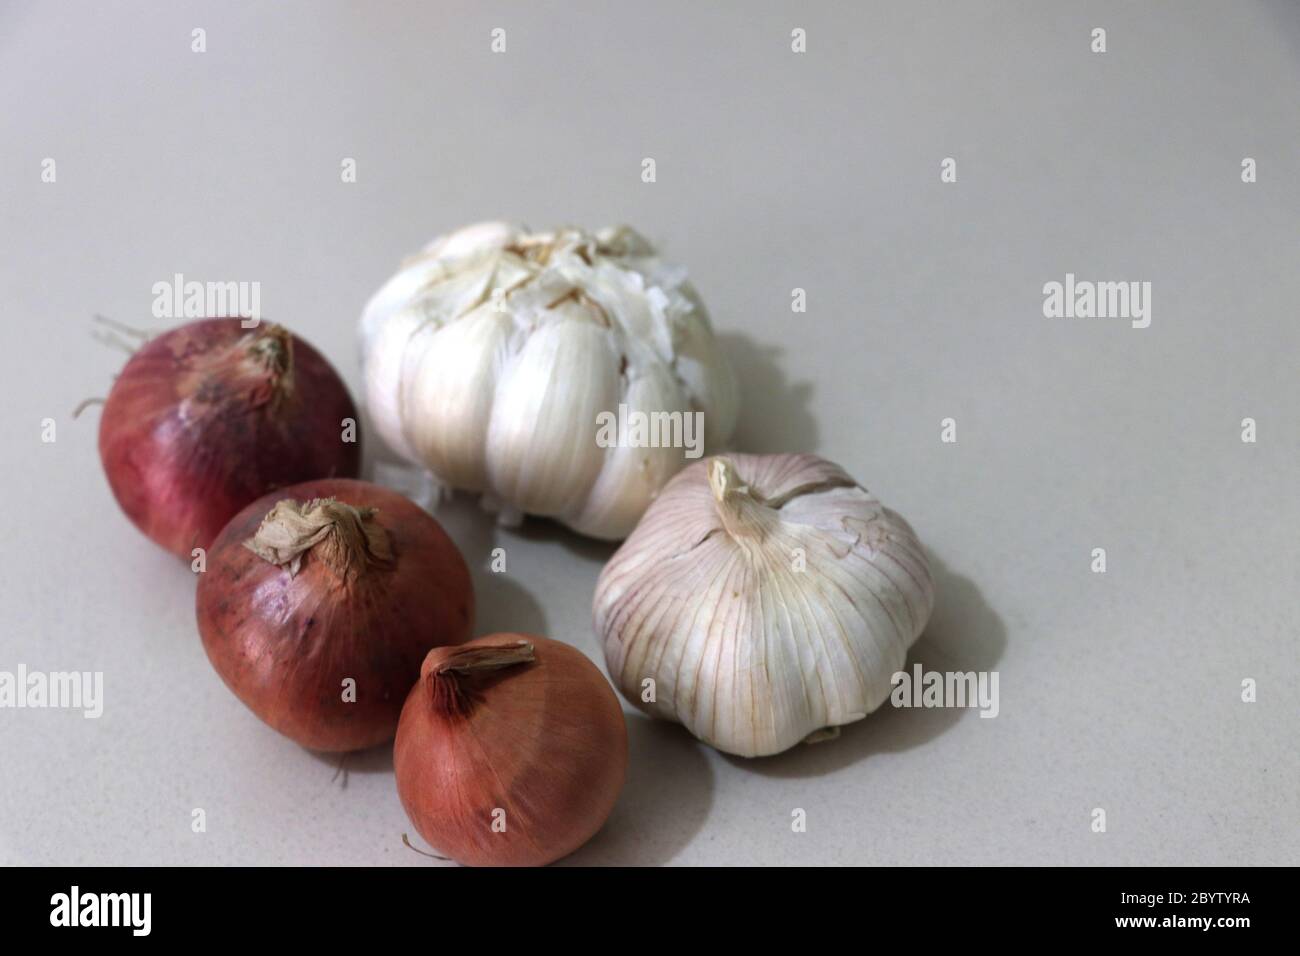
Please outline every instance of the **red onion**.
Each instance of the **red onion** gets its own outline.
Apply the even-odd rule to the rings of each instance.
[[[430,651],[400,716],[394,754],[398,794],[413,824],[426,841],[444,855],[467,865],[544,865],[573,852],[597,832],[611,813],[624,783],[628,746],[625,719],[613,690],[597,667],[574,647],[541,637],[518,634],[494,634],[457,646]]]
[[[432,647],[463,642],[470,636],[474,602],[470,573],[458,549],[433,518],[399,494],[363,481],[324,480],[295,485],[257,500],[235,516],[213,543],[197,592],[197,622],[209,660],[231,690],[267,724],[308,748],[338,752],[372,746],[393,737],[407,692],[420,676],[422,660]]]
[[[188,559],[195,547],[206,548],[234,513],[265,493],[288,484],[321,477],[356,477],[360,464],[360,441],[344,441],[345,418],[357,422],[357,412],[343,382],[317,350],[276,324],[245,330],[237,317],[196,320],[149,341],[129,360],[106,400],[99,435],[100,454],[113,494],[128,517],[149,537],[168,550]]]

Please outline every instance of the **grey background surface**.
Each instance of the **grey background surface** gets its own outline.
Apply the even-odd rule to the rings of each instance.
[[[312,339],[358,389],[354,326],[365,299],[407,254],[438,233],[480,219],[636,225],[689,267],[741,374],[745,395],[738,449],[817,452],[837,461],[915,525],[938,567],[938,608],[913,657],[930,668],[999,671],[1002,713],[883,709],[830,742],[752,764],[718,755],[674,727],[631,716],[631,780],[609,825],[571,860],[582,863],[982,863],[1300,863],[1300,773],[1296,761],[1300,433],[1299,420],[1300,9],[1294,3],[396,4],[7,3],[0,7],[0,380],[1,384],[0,669],[103,670],[107,708],[99,721],[55,710],[0,710],[0,863],[429,863],[400,844],[408,830],[383,748],[349,759],[347,775],[263,727],[215,678],[193,627],[193,575],[136,533],[112,502],[96,453],[97,408],[71,419],[79,400],[106,393],[124,358],[90,336],[92,312],[149,328],[152,283],[172,277],[261,281],[264,313]],[[538,522],[502,531],[461,498],[438,512],[476,570],[482,629],[536,629],[601,657],[589,625],[592,587],[609,550]],[[1043,318],[1042,285],[1065,276],[1153,283],[1153,322]],[[508,548],[510,574],[489,574],[488,551]],[[939,183],[940,160],[957,159],[958,183]],[[791,288],[807,289],[808,314],[791,314]],[[1089,52],[1094,26],[1108,29],[1108,53]],[[1109,572],[1090,573],[1092,548],[1107,548]],[[939,421],[956,418],[958,443],[941,444]],[[507,53],[490,53],[489,31],[507,29]],[[359,182],[340,182],[342,158],[357,159]],[[790,52],[792,28],[807,29],[808,53]],[[656,158],[658,182],[640,182],[641,158]],[[1240,181],[1244,156],[1258,160],[1258,183]],[[1245,416],[1258,420],[1258,443],[1239,440]],[[1092,808],[1107,810],[1108,832],[1090,832]],[[207,53],[190,52],[192,28],[207,30]],[[807,833],[790,832],[794,807],[808,811]],[[40,442],[43,418],[57,419],[57,442]],[[1240,701],[1245,677],[1258,681],[1258,703]],[[43,158],[57,160],[57,183],[41,183]],[[208,832],[190,832],[194,807],[206,809]]]

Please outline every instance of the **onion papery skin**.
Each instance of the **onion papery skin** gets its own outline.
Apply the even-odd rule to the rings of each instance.
[[[259,499],[234,517],[213,544],[197,593],[197,624],[209,659],[227,686],[263,721],[308,749],[344,752],[376,745],[392,739],[406,695],[419,676],[422,662],[431,648],[469,639],[475,606],[470,573],[458,549],[435,520],[403,496],[373,484],[351,480],[324,480],[291,486]],[[392,553],[391,562],[342,576],[320,555],[320,545],[307,551],[296,574],[259,556],[247,547],[265,516],[283,499],[301,502],[330,498],[360,508],[377,508],[372,518],[385,534]],[[343,681],[355,679],[355,702],[345,702]]]
[[[403,710],[396,737],[394,759],[399,796],[410,819],[424,840],[441,854],[469,866],[540,866],[558,860],[582,846],[602,827],[611,812],[625,781],[628,750],[626,723],[616,695],[600,670],[583,654],[567,644],[532,635],[507,633],[480,638],[459,647],[431,651]],[[520,641],[532,645],[534,660],[460,679],[457,705],[446,705],[448,687],[440,687],[439,667],[477,649],[517,645]],[[503,833],[493,829],[496,810],[505,810]]]
[[[360,471],[361,440],[343,441],[344,419],[359,421],[355,406],[340,376],[314,348],[282,328],[265,323],[246,330],[238,318],[212,318],[183,325],[147,342],[127,363],[106,400],[99,431],[99,450],[110,487],[122,510],[143,533],[169,551],[189,561],[194,548],[206,548],[237,511],[273,489],[321,477],[355,478]],[[277,364],[267,360],[268,349],[284,360]]]

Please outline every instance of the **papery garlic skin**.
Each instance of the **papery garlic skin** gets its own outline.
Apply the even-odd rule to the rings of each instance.
[[[691,464],[668,483],[599,576],[593,616],[612,680],[632,703],[648,713],[684,724],[693,734],[722,751],[748,757],[776,754],[822,731],[860,720],[890,696],[892,675],[903,668],[908,650],[923,630],[934,605],[934,583],[921,544],[904,518],[887,509],[838,466],[813,455],[733,455]]]
[[[507,223],[488,222],[466,227],[434,241],[371,297],[360,328],[366,395],[375,427],[395,451],[430,470],[444,485],[476,492],[505,509],[552,517],[586,535],[613,540],[626,537],[661,486],[688,461],[682,448],[597,444],[598,414],[626,407],[633,412],[703,413],[705,445],[724,443],[734,429],[739,400],[734,374],[717,345],[705,309],[682,271],[661,261],[645,239],[626,226],[589,233],[574,228],[536,234]]]

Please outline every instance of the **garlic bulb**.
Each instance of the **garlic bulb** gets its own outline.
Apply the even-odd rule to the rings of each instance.
[[[483,493],[486,505],[555,518],[583,534],[606,539],[625,538],[662,484],[708,444],[724,442],[732,433],[738,408],[736,381],[715,341],[705,309],[682,270],[660,261],[647,241],[627,226],[590,234],[574,228],[533,234],[521,227],[496,222],[473,225],[436,240],[385,284],[367,304],[361,323],[365,387],[375,427],[395,451],[428,468],[443,485]]]
[[[904,667],[907,651],[923,630],[933,607],[934,585],[922,547],[906,520],[882,505],[837,465],[812,455],[736,455],[692,464],[671,480],[600,574],[594,602],[595,627],[603,642],[610,675],[630,701],[653,715],[680,722],[695,735],[723,751],[749,757],[773,754],[865,716],[888,699],[892,675]]]

